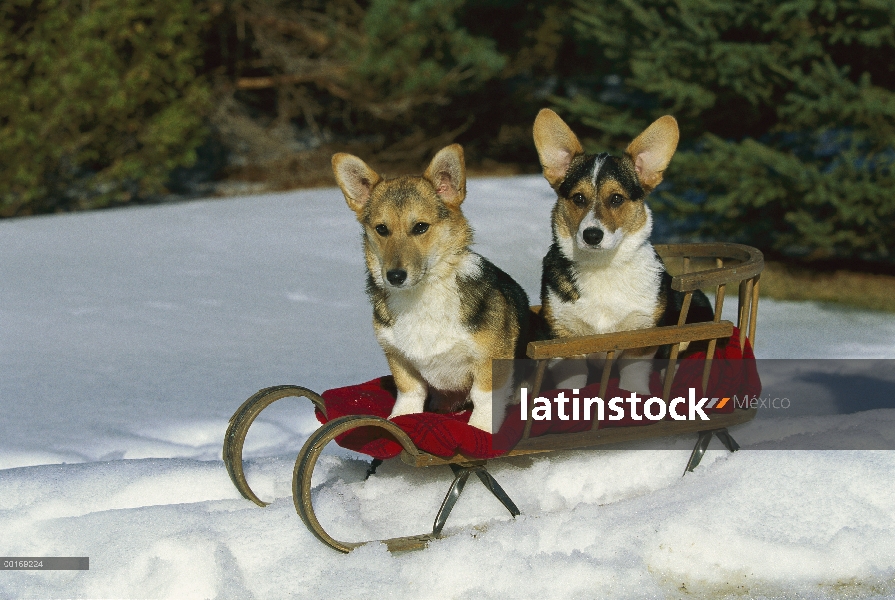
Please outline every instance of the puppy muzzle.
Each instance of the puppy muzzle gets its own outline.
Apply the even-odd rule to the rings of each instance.
[[[592,248],[598,248],[604,237],[604,231],[597,227],[587,227],[582,233],[583,242]]]
[[[393,269],[386,272],[386,279],[391,286],[395,287],[402,287],[407,279],[407,274],[406,270],[400,269]]]

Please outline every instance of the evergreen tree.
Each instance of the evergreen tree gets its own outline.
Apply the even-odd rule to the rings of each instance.
[[[233,65],[239,102],[264,114],[275,115],[276,122],[311,129],[318,139],[349,138],[374,140],[375,151],[416,161],[444,145],[452,130],[463,130],[468,117],[454,112],[451,99],[475,91],[501,71],[506,61],[489,37],[472,35],[459,20],[464,0],[370,0],[361,4],[351,0],[238,0],[230,6],[235,21],[245,23],[244,58]]]
[[[101,206],[163,191],[169,172],[195,161],[195,150],[203,138],[203,118],[209,99],[208,85],[195,73],[201,58],[200,31],[205,18],[191,0],[5,0],[0,9],[0,216]]]
[[[895,257],[895,149],[895,4],[881,0],[797,0],[786,2],[767,0],[577,0],[572,15],[581,53],[591,57],[586,66],[594,77],[554,100],[559,112],[590,128],[590,146],[601,151],[619,147],[661,114],[674,114],[682,129],[682,143],[666,175],[667,184],[656,194],[658,208],[707,239],[747,242],[771,251],[814,258],[847,257],[892,261]]]

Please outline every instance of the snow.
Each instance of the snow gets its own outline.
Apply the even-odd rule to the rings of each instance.
[[[733,432],[745,451],[730,455],[715,442],[695,472],[681,478],[693,439],[669,440],[669,450],[584,450],[495,461],[488,467],[523,512],[513,520],[479,482],[470,480],[445,529],[451,535],[421,552],[393,555],[375,543],[343,556],[318,542],[298,519],[290,495],[295,455],[317,423],[307,402],[283,400],[263,413],[247,436],[246,477],[259,496],[273,503],[264,510],[238,496],[219,457],[226,421],[243,400],[262,387],[290,382],[319,390],[363,381],[388,372],[370,324],[358,225],[337,189],[324,189],[0,222],[0,554],[7,556],[90,556],[90,571],[1,572],[0,598],[93,597],[225,598],[696,597],[895,597],[895,504],[892,499],[895,451],[747,451],[767,442],[751,423]],[[426,532],[451,480],[447,468],[414,469],[391,460],[366,482],[364,458],[330,444],[318,463],[314,479],[317,516],[337,539],[373,539]],[[477,250],[515,277],[537,302],[540,260],[548,245],[552,192],[540,177],[471,180],[464,210],[476,230]],[[759,311],[757,355],[768,358],[895,358],[895,319],[884,314],[762,299]],[[832,416],[797,416],[779,430],[793,439],[853,431],[891,440],[895,408]]]

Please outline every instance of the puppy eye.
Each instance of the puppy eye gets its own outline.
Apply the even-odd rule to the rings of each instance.
[[[430,225],[427,223],[420,222],[416,223],[412,229],[412,235],[420,235],[425,233],[429,229]]]
[[[584,195],[580,193],[576,193],[571,198],[574,203],[578,206],[584,206],[587,202],[587,201]]]
[[[388,227],[384,224],[379,224],[375,226],[375,230],[379,235],[384,237],[389,235],[389,231]]]
[[[610,206],[615,207],[619,207],[624,203],[625,199],[622,195],[618,194],[612,194],[609,199]]]

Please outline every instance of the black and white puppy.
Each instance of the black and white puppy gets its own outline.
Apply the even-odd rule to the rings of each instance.
[[[575,134],[555,112],[543,108],[534,122],[534,138],[544,175],[558,196],[552,212],[553,243],[543,261],[541,293],[541,313],[546,329],[544,337],[563,337],[598,334],[677,324],[684,295],[671,289],[671,278],[649,241],[652,228],[652,214],[645,202],[647,196],[660,182],[677,146],[679,134],[676,120],[670,116],[661,117],[634,139],[621,157],[604,154],[586,154]],[[624,351],[619,363],[620,388],[649,395],[649,378],[657,346]],[[558,387],[583,387],[586,377],[579,361],[569,361],[564,368],[556,364],[553,373]],[[712,321],[712,307],[705,295],[699,292],[693,294],[687,322]]]

